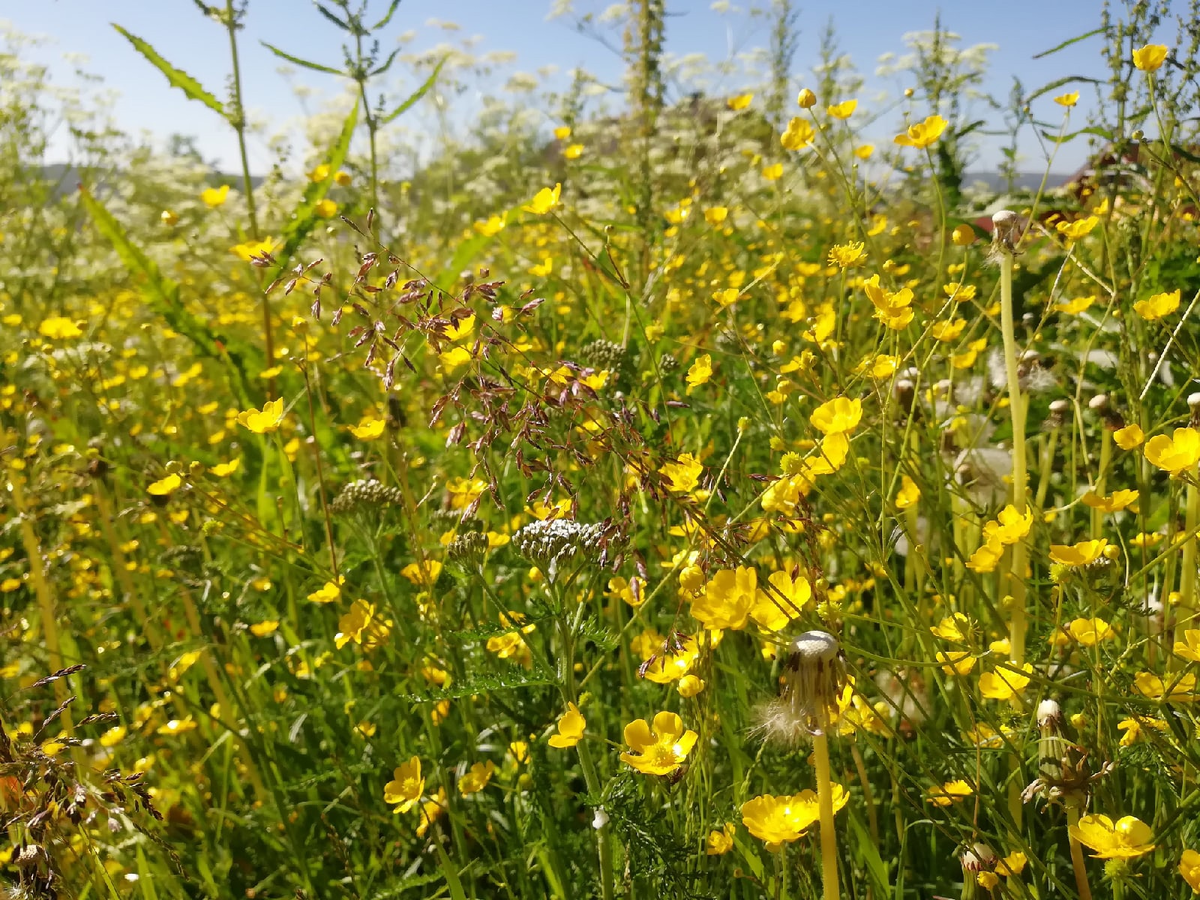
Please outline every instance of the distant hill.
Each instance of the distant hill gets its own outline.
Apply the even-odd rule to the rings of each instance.
[[[1000,173],[988,172],[966,172],[963,178],[963,189],[969,188],[980,183],[986,184],[991,191],[997,193],[1005,191],[1007,187],[1004,177]],[[1043,173],[1018,173],[1014,181],[1013,188],[1036,191],[1042,182]],[[1046,189],[1059,187],[1067,183],[1072,176],[1059,173],[1051,173],[1046,180]]]

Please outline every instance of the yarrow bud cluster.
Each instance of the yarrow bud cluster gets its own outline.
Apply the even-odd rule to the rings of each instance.
[[[385,486],[376,479],[367,479],[352,482],[346,485],[331,503],[331,510],[336,514],[343,514],[365,509],[376,508],[391,505],[399,505],[402,501],[402,493],[398,488]]]
[[[487,537],[482,533],[473,531],[456,536],[450,543],[447,549],[447,556],[449,560],[468,566],[475,566],[482,562],[489,545]]]
[[[583,346],[580,351],[581,358],[590,365],[598,369],[618,370],[626,360],[627,354],[626,349],[618,343],[602,339],[597,339]]]
[[[538,520],[522,527],[513,535],[513,544],[521,556],[542,568],[552,579],[562,565],[578,557],[599,561],[607,550],[611,550],[612,536],[606,523],[594,523],[586,524],[564,519]]]

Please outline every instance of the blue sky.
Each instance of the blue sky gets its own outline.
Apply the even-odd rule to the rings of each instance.
[[[221,27],[203,18],[190,0],[9,0],[0,10],[19,31],[49,36],[51,43],[35,52],[60,80],[69,81],[70,66],[62,62],[62,53],[86,54],[88,70],[100,74],[119,95],[115,111],[120,127],[164,138],[173,131],[196,136],[205,156],[232,170],[237,146],[214,113],[184,99],[109,26],[112,21],[147,40],[164,56],[221,97],[228,74],[227,46]],[[401,33],[412,30],[418,35],[408,49],[420,49],[478,34],[480,50],[507,50],[517,53],[516,69],[531,72],[552,63],[564,71],[580,65],[615,83],[621,62],[598,42],[576,33],[565,19],[548,20],[549,0],[403,0],[381,44],[387,54]],[[978,2],[942,4],[943,26],[962,35],[963,45],[997,43],[985,89],[1004,99],[1016,73],[1029,89],[1068,74],[1103,76],[1098,37],[1085,41],[1047,59],[1035,60],[1031,56],[1099,24],[1100,0],[1008,0],[1004,3]],[[341,34],[322,19],[309,0],[250,0],[246,29],[241,36],[243,79],[251,112],[282,124],[302,114],[289,82],[278,73],[280,62],[258,43],[265,39],[297,55],[336,66],[341,61]],[[903,33],[930,28],[940,5],[930,0],[799,0],[801,34],[794,72],[801,81],[813,65],[823,25],[832,17],[842,48],[869,79],[863,102],[874,90],[898,86],[874,77],[878,58],[885,52],[903,52]],[[667,50],[677,54],[702,53],[714,61],[768,41],[767,27],[763,19],[714,12],[708,0],[668,0]],[[328,97],[339,92],[336,78],[303,70],[294,77]],[[1082,162],[1086,148],[1081,139],[1060,155],[1054,169],[1068,172]],[[256,142],[250,147],[253,169],[263,171],[272,161],[266,146]],[[1058,121],[1061,113],[1046,96],[1034,109],[1047,120]],[[978,168],[993,168],[1000,156],[995,148],[984,147]],[[1087,87],[1073,122],[1081,128],[1091,99]],[[731,94],[746,86],[732,77],[716,91]],[[579,9],[601,11],[604,0],[577,0]],[[463,30],[451,35],[435,24],[446,20],[458,23]],[[1042,161],[1031,157],[1022,169],[1041,170]],[[387,0],[372,0],[371,9],[382,15]],[[1038,150],[1031,140],[1022,147],[1032,157]]]

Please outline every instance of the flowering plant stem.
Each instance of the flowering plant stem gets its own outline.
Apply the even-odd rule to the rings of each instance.
[[[822,862],[822,883],[824,900],[839,900],[836,840],[828,743],[827,736],[823,733],[815,736],[813,740],[820,822],[820,831]]]
[[[1068,837],[1073,869],[1078,893],[1080,900],[1093,900],[1088,881],[1082,847],[1071,833]],[[1077,827],[1080,817],[1078,807],[1068,805],[1068,823],[1070,828]]]
[[[574,635],[584,608],[581,603],[575,622],[569,622],[562,593],[557,583],[552,581],[549,585],[557,612],[557,623],[562,652],[561,673],[562,680],[561,691],[566,702],[578,703],[578,696],[574,666]],[[602,896],[603,900],[612,900],[614,892],[611,828],[606,822],[597,829],[598,849]],[[601,786],[597,770],[586,742],[580,741],[576,748],[588,793],[597,798],[601,796]]]
[[[1012,425],[1012,470],[1013,504],[1019,513],[1025,514],[1027,473],[1025,437],[1025,403],[1020,391],[1013,311],[1012,281],[1013,257],[1011,250],[1003,248],[1000,262],[1001,314],[1005,361]],[[1012,659],[1019,666],[1024,662],[1026,621],[1026,596],[1024,580],[1026,564],[1026,548],[1024,542],[1020,541],[1013,545],[1010,569],[1010,591],[1012,598],[1009,633]]]
[[[1194,627],[1195,608],[1196,566],[1196,540],[1195,533],[1200,521],[1200,487],[1189,481],[1186,490],[1185,530],[1189,537],[1183,546],[1181,563],[1180,598],[1177,610],[1177,633],[1181,633],[1183,629]]]

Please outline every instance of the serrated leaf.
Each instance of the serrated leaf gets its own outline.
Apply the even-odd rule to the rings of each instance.
[[[259,42],[276,55],[294,64],[313,70],[345,77],[345,73],[337,69],[296,57],[264,41]]]
[[[283,246],[273,253],[279,267],[275,272],[277,276],[287,265],[291,258],[318,221],[317,206],[325,197],[333,183],[334,177],[346,159],[357,122],[359,108],[357,101],[347,118],[337,139],[331,147],[323,161],[329,168],[329,174],[323,182],[309,182],[300,203],[282,232]]]
[[[162,275],[157,266],[129,238],[122,226],[86,188],[80,187],[81,200],[97,229],[111,244],[127,270],[142,280],[142,292],[150,306],[174,330],[191,340],[203,355],[223,360],[228,364],[235,389],[243,406],[252,406],[246,376],[254,351],[250,348],[230,341],[188,310],[181,301],[179,285],[167,276]]]
[[[368,76],[374,77],[385,73],[390,67],[402,48],[398,48],[393,50],[384,63],[370,72]]]
[[[119,25],[113,23],[113,27],[129,41],[139,53],[166,76],[171,86],[181,89],[189,99],[197,100],[227,119],[228,116],[221,101],[205,89],[196,79],[174,66],[166,60],[146,41],[130,33]]]
[[[425,82],[411,95],[392,112],[380,120],[380,124],[387,124],[394,120],[416,104],[434,86],[441,70],[448,60],[448,56],[441,59]]]
[[[343,30],[351,32],[352,30],[349,24],[339,19],[336,15],[321,4],[313,2],[319,13],[328,20]]]
[[[402,0],[393,0],[386,14],[372,27],[371,31],[377,31],[387,25],[390,21],[399,5]]]

